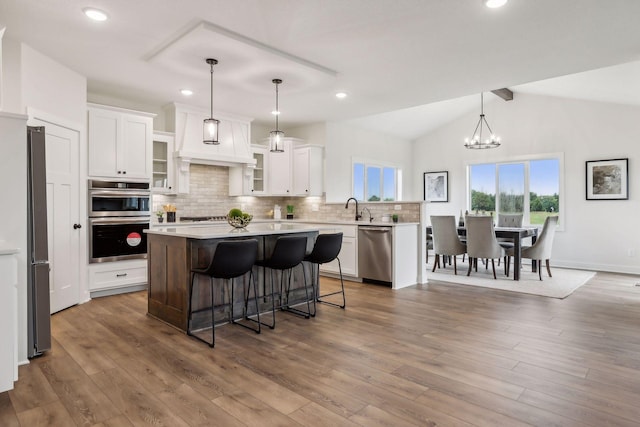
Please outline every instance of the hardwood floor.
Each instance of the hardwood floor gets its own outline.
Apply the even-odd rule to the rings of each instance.
[[[347,282],[347,310],[319,304],[317,317],[306,320],[287,313],[279,313],[276,330],[264,329],[261,335],[230,324],[217,328],[215,350],[146,315],[146,292],[99,298],[52,316],[53,350],[20,369],[20,379],[12,391],[0,394],[0,426],[293,426],[636,426],[640,421],[640,292],[638,277],[609,274],[600,274],[565,300],[561,300],[460,285],[437,283],[395,291],[384,287]],[[324,290],[338,285],[334,280],[322,278]]]

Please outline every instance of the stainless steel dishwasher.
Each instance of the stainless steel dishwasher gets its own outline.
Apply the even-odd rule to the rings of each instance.
[[[361,278],[391,283],[392,281],[392,231],[391,227],[379,226],[358,226],[358,274]]]

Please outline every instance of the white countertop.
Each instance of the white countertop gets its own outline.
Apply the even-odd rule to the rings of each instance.
[[[331,230],[331,226],[321,227],[296,223],[251,223],[245,228],[234,228],[228,224],[216,222],[215,225],[203,225],[187,226],[183,224],[180,226],[170,226],[156,227],[146,230],[145,233],[196,239],[214,239],[245,236],[247,237],[254,236],[274,235],[309,232],[318,232],[321,230]]]
[[[300,219],[288,220],[258,219],[254,219],[250,225],[261,224],[280,224],[284,225],[299,224],[324,224],[333,225],[382,226],[394,227],[411,226],[418,226],[419,222],[400,222],[396,223],[390,222],[375,221],[371,222],[367,221],[341,220],[322,220]],[[183,222],[178,221],[174,223],[160,223],[153,221],[151,225],[153,229],[171,227],[183,227],[187,226],[192,227],[229,226],[223,221],[203,221],[195,222],[191,221]]]

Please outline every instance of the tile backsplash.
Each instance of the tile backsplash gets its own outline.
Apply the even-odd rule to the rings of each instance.
[[[229,168],[225,167],[191,164],[190,169],[190,193],[177,195],[153,195],[153,211],[161,210],[163,205],[170,203],[176,205],[178,218],[182,216],[198,216],[225,215],[231,208],[238,208],[250,213],[257,219],[269,219],[273,217],[273,209],[275,204],[280,205],[283,219],[286,215],[286,205],[294,205],[295,219],[314,220],[353,220],[355,216],[355,205],[352,201],[346,210],[344,203],[325,203],[325,197],[265,197],[243,196],[229,196]],[[358,207],[362,210],[365,206],[370,210],[374,219],[380,219],[383,214],[398,214],[401,222],[418,222],[420,215],[420,206],[418,202],[368,203],[360,202]],[[394,210],[396,204],[400,206],[401,210]],[[363,217],[368,218],[366,211]]]

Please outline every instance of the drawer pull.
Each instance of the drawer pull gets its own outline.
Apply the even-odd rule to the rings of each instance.
[[[116,277],[123,277],[127,276],[127,273],[123,273],[121,274],[117,274]]]

